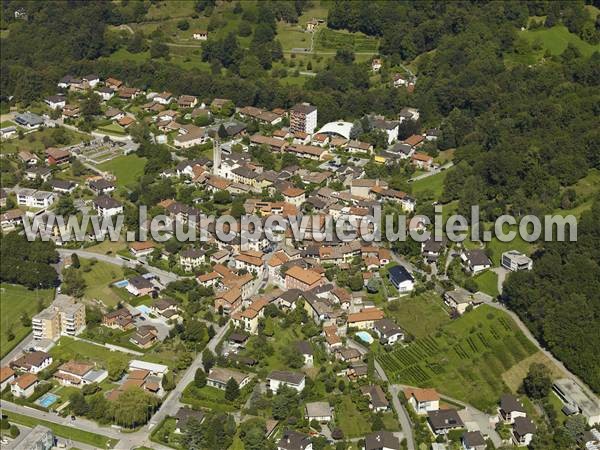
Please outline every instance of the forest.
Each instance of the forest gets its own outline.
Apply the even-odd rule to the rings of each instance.
[[[0,91],[24,105],[55,93],[57,80],[66,74],[81,75],[92,72],[121,79],[131,86],[195,95],[207,101],[215,97],[231,98],[237,106],[288,107],[301,100],[317,105],[320,124],[341,118],[352,122],[371,112],[395,118],[402,107],[412,106],[420,109],[422,125],[441,127],[440,149],[455,148],[455,167],[446,178],[441,203],[457,201],[459,213],[478,203],[487,222],[507,212],[516,216],[552,213],[574,194],[570,187],[594,168],[600,168],[600,87],[600,52],[585,56],[572,44],[560,55],[545,55],[540,63],[508,65],[505,58],[523,45],[517,33],[531,17],[545,17],[540,26],[564,25],[572,33],[591,44],[600,42],[598,19],[591,18],[582,1],[532,1],[514,2],[451,2],[331,1],[326,26],[381,37],[380,54],[392,63],[414,63],[418,79],[414,93],[371,83],[368,64],[357,62],[353,52],[341,49],[316,76],[300,86],[284,84],[268,69],[283,56],[277,33],[277,20],[294,21],[309,2],[261,2],[259,15],[238,10],[254,29],[248,49],[243,47],[235,33],[208,40],[199,58],[210,64],[210,70],[183,69],[162,58],[136,63],[101,58],[123,47],[140,45],[139,37],[107,33],[108,27],[142,19],[146,2],[71,2],[27,2],[28,20],[14,25],[3,40],[0,64]],[[572,370],[600,392],[599,338],[594,331],[600,329],[599,203],[581,217],[578,243],[545,243],[534,257],[534,271],[529,273],[509,277],[503,300],[526,321],[536,335]],[[22,2],[2,2],[3,13],[7,18]],[[197,9],[205,13],[214,2],[197,2]]]

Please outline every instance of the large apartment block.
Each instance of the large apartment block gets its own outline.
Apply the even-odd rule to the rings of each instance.
[[[35,340],[48,339],[53,340],[57,339],[62,335],[74,336],[78,334],[85,328],[86,322],[85,306],[81,303],[77,302],[73,297],[59,294],[51,305],[33,317],[32,321],[33,335]]]
[[[317,126],[317,108],[307,103],[301,103],[296,105],[291,109],[290,118],[290,128],[291,132],[302,132],[310,134],[313,134]]]

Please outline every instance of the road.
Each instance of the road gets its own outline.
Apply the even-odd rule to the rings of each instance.
[[[402,431],[406,440],[408,450],[415,450],[415,447],[412,424],[409,414],[399,400],[399,396],[401,393],[401,385],[389,384],[389,381],[383,369],[376,359],[374,359],[374,366],[379,378],[388,383],[390,392],[392,397],[392,402],[402,429]],[[368,352],[368,349],[352,339],[348,338],[346,343],[349,347],[354,348],[364,355]]]
[[[68,256],[74,253],[81,257],[81,258],[90,259],[94,258],[100,261],[125,267],[135,268],[136,266],[140,264],[151,273],[157,276],[162,283],[165,284],[184,278],[176,274],[159,269],[141,261],[137,261],[133,260],[129,261],[118,257],[91,252],[83,250],[73,249],[59,249],[57,250],[61,257]]]
[[[407,181],[412,182],[422,179],[435,175],[439,173],[443,170],[446,170],[452,167],[455,164],[451,161],[450,161],[436,169],[433,169],[428,172],[425,173],[412,178]]]

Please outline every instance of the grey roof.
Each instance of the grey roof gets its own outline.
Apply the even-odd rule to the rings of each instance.
[[[398,126],[398,122],[393,122],[387,121],[383,119],[373,119],[372,121],[372,125],[374,128],[388,130],[392,130]]]
[[[508,413],[513,412],[526,412],[523,406],[516,396],[509,394],[502,394],[500,401],[500,406],[503,411]]]
[[[395,437],[393,433],[388,431],[378,431],[365,436],[365,450],[375,450],[384,448],[398,450],[400,449],[400,444],[399,439]]]
[[[381,337],[386,338],[402,332],[399,326],[395,324],[392,320],[385,318],[374,322],[374,328],[380,333]]]
[[[122,206],[121,203],[114,199],[105,195],[101,195],[94,199],[94,204],[98,207],[104,209],[117,208]]]
[[[188,407],[181,407],[176,414],[175,418],[177,421],[177,426],[181,429],[185,428],[190,420],[197,420],[198,422],[202,422],[204,418],[204,413],[198,410],[194,410]]]
[[[278,448],[282,450],[303,450],[307,448],[312,442],[309,436],[305,434],[290,430],[285,430],[281,438],[277,444]]]
[[[98,190],[103,190],[109,188],[115,187],[114,183],[111,182],[103,178],[96,180],[90,181],[89,185],[91,189]]]
[[[180,256],[184,258],[188,258],[195,259],[204,257],[206,253],[204,250],[196,248],[190,248],[185,250],[180,253]]]
[[[477,446],[486,445],[485,440],[481,432],[477,431],[470,432],[465,432],[462,437],[464,443],[467,448]]]
[[[469,261],[473,265],[491,265],[490,261],[486,253],[483,249],[475,249],[464,252]]]
[[[305,341],[300,341],[296,343],[296,347],[299,352],[304,355],[312,355],[313,351],[311,346],[309,342]]]
[[[408,155],[412,152],[413,148],[409,144],[401,143],[399,142],[394,145],[388,149],[388,152],[398,153],[402,153]]]
[[[433,430],[443,430],[456,428],[460,428],[464,427],[464,423],[458,414],[456,410],[451,409],[432,411],[428,411],[428,420]]]
[[[152,288],[153,286],[151,282],[145,278],[143,276],[139,275],[128,280],[129,284],[133,285],[135,288],[139,289],[148,288]]]
[[[284,371],[272,371],[267,378],[276,380],[296,385],[300,384],[305,377],[303,373],[298,372]]]
[[[43,118],[36,114],[29,112],[18,114],[15,118],[15,122],[22,125],[31,125],[29,126],[40,125],[44,123]]]
[[[523,436],[530,433],[533,434],[536,430],[534,423],[529,418],[525,417],[517,417],[514,421],[513,428],[514,432],[519,436]]]
[[[320,401],[318,402],[314,402],[306,403],[305,407],[306,409],[306,414],[309,418],[312,417],[322,417],[331,415],[331,407],[329,403],[324,401]]]
[[[56,189],[67,190],[71,189],[74,185],[71,181],[54,179],[49,181],[49,183],[51,187]]]
[[[47,167],[33,167],[31,168],[26,170],[27,173],[36,174],[34,175],[38,176],[42,177],[51,173],[51,169]]]
[[[295,112],[303,114],[308,114],[312,112],[317,110],[317,107],[306,103],[300,103],[298,104],[297,104],[290,109],[294,112]]]

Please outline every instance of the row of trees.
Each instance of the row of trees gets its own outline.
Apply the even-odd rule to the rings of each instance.
[[[24,235],[20,235],[16,232],[0,235],[0,253],[2,257],[0,261],[0,281],[19,284],[23,285],[31,289],[48,288],[56,286],[58,282],[58,275],[52,264],[58,263],[59,257],[52,241],[45,242],[40,240],[29,242]]]

